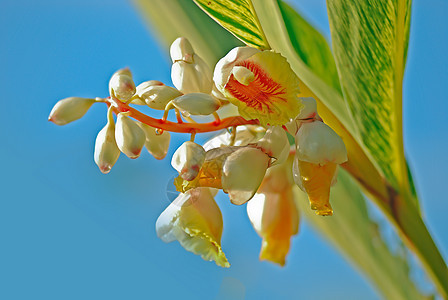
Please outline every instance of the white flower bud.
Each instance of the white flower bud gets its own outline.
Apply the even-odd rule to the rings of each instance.
[[[211,69],[209,67],[194,51],[192,46],[186,38],[182,37],[175,40],[170,47],[170,54],[173,62],[171,75],[174,86],[184,94],[191,93],[204,93],[208,94],[211,93],[213,85]]]
[[[234,204],[239,205],[243,204],[251,199],[255,194],[263,179],[270,160],[269,156],[264,153],[259,149],[250,147],[244,147],[229,155],[223,165],[222,182],[223,191],[229,194],[230,201]]]
[[[255,125],[245,125],[243,126],[238,126],[236,129],[236,136],[233,145],[236,146],[245,146],[252,143],[256,143],[265,133],[266,131],[263,127]],[[231,141],[231,134],[227,131],[223,131],[222,133],[214,137],[208,141],[203,145],[204,149],[209,150],[211,149],[229,145]]]
[[[136,91],[131,102],[132,104],[141,105],[146,105],[146,102],[142,99],[141,99],[140,95],[142,95],[147,88],[153,86],[161,86],[165,85],[161,82],[156,80],[151,80],[143,82],[136,87]]]
[[[117,121],[115,134],[115,138],[119,149],[122,152],[130,158],[133,159],[138,158],[140,154],[146,140],[145,134],[138,124],[126,116],[126,113],[119,113],[117,117]]]
[[[164,159],[168,151],[170,143],[170,133],[165,131],[161,134],[156,134],[156,129],[148,125],[143,123],[139,123],[140,127],[142,128],[145,133],[146,139],[145,146],[149,153],[155,158],[159,160]]]
[[[144,82],[137,87],[136,93],[140,99],[146,103],[150,108],[161,110],[164,110],[168,102],[182,95],[182,93],[173,87],[167,86],[163,84],[159,85],[160,84],[153,85],[149,82]]]
[[[180,146],[173,155],[171,163],[174,169],[176,169],[184,180],[190,181],[194,180],[197,176],[204,162],[206,153],[202,146],[190,141],[187,141]]]
[[[297,115],[296,119],[316,119],[320,118],[317,112],[317,105],[316,100],[312,97],[299,97],[299,100],[302,102],[303,106],[299,114],[300,115]]]
[[[109,90],[111,95],[117,98],[122,101],[126,101],[130,99],[136,92],[136,88],[131,75],[130,71],[126,68],[127,69],[122,69],[114,73],[109,82]]]
[[[98,166],[101,172],[105,174],[109,173],[112,167],[116,162],[119,158],[120,152],[116,143],[115,136],[115,123],[112,116],[112,113],[109,109],[108,116],[108,121],[105,127],[98,133],[95,144],[94,157],[94,161]]]
[[[297,150],[296,154],[299,160],[322,165],[331,162],[338,164],[344,163],[347,159],[347,152],[344,144],[341,138],[327,125],[320,121],[316,121],[308,123],[303,123],[297,133],[295,138],[296,142]]]
[[[170,55],[173,63],[180,60],[190,63],[194,63],[193,56],[195,54],[192,46],[190,42],[184,37],[179,37],[171,44],[170,51]]]
[[[273,163],[277,164],[281,164],[287,159],[290,149],[289,141],[286,133],[281,126],[273,126],[268,129],[264,137],[256,143],[257,148],[259,148],[270,157],[274,158]]]
[[[233,49],[217,63],[215,69],[213,77],[213,81],[215,82],[216,86],[221,92],[225,94],[225,87],[233,71],[233,68],[240,62],[262,51],[255,48],[249,47],[237,47]]]
[[[195,63],[190,63],[183,61],[177,61],[172,65],[171,76],[174,86],[184,94],[191,93],[203,93],[210,94],[213,86],[211,71],[204,61],[199,57],[195,54]]]
[[[214,97],[208,94],[200,93],[191,93],[175,98],[172,102],[173,105],[184,113],[186,112],[189,115],[209,115],[216,111],[221,105],[220,101]]]
[[[95,99],[82,98],[78,97],[70,97],[59,101],[56,104],[53,108],[49,116],[48,120],[58,125],[65,125],[69,123],[79,119],[84,116],[89,109],[95,101]]]

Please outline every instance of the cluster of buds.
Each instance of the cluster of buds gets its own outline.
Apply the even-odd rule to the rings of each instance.
[[[98,134],[95,145],[94,159],[102,173],[108,173],[116,162],[121,152],[133,159],[139,156],[144,146],[156,159],[163,159],[167,154],[170,142],[170,132],[188,133],[192,136],[173,153],[171,164],[180,175],[173,182],[180,194],[161,215],[156,223],[157,235],[165,242],[177,241],[187,250],[199,255],[206,260],[213,260],[221,267],[228,267],[229,263],[221,248],[223,221],[219,207],[213,198],[219,189],[226,193],[233,204],[240,205],[247,203],[248,216],[256,231],[263,239],[260,258],[284,265],[292,236],[298,233],[299,215],[293,196],[293,187],[298,186],[308,194],[311,207],[319,215],[327,216],[333,213],[329,200],[330,188],[336,181],[338,165],[348,160],[343,140],[318,116],[315,99],[301,97],[300,81],[283,56],[271,50],[263,51],[249,47],[238,47],[233,49],[217,63],[213,72],[195,51],[187,39],[178,37],[171,45],[170,54],[173,62],[171,72],[174,88],[156,80],[147,81],[136,86],[131,73],[127,68],[115,72],[109,82],[109,97],[89,99],[76,97],[67,98],[58,102],[51,112],[49,120],[59,125],[64,125],[82,117],[94,103],[103,102],[108,105],[107,124]],[[139,105],[163,111],[163,117],[158,120],[139,111],[131,106]],[[196,133],[221,131],[202,146],[195,142]],[[223,118],[219,115],[223,106],[234,106],[239,114]],[[207,123],[198,123],[192,116],[212,116],[214,121]],[[175,111],[175,121],[169,121],[169,111]]]

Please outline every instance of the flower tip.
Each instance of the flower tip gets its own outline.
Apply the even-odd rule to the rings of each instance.
[[[153,153],[153,157],[158,160],[162,160],[166,157],[166,153],[165,155],[159,155],[161,156],[155,155]]]
[[[133,152],[133,155],[129,156],[130,159],[137,159],[140,155],[141,151],[140,150],[137,154],[137,152]]]
[[[266,240],[263,240],[262,247],[259,258],[261,260],[265,260],[277,264],[282,267],[284,267],[286,263],[286,257],[289,251],[290,243],[290,239],[284,240],[271,240],[271,242],[267,242]]]
[[[101,172],[101,173],[106,174],[107,174],[111,171],[112,167],[111,165],[107,164],[99,166],[99,168]]]
[[[225,268],[230,268],[230,264],[224,256],[224,260],[222,261],[218,261],[217,259],[216,264],[219,266]]]
[[[332,216],[333,214],[333,210],[330,204],[328,203],[321,203],[324,202],[328,202],[328,199],[323,201],[321,200],[323,199],[314,199],[311,197],[309,197],[310,202],[311,204],[310,206],[312,210],[315,210],[316,215],[325,216]]]
[[[191,44],[186,37],[180,37],[173,41],[173,42],[170,47],[170,55],[173,62],[173,63],[177,61],[182,60],[188,63],[194,63],[194,57],[193,59],[194,52],[193,48]]]

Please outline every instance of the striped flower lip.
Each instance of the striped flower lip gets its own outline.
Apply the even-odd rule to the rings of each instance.
[[[278,53],[271,51],[257,51],[252,48],[246,47],[240,47],[234,49],[222,59],[218,63],[215,69],[214,78],[216,84],[222,93],[228,97],[230,102],[238,107],[239,112],[245,119],[258,119],[262,125],[281,125],[285,124],[296,117],[301,111],[302,105],[298,97],[299,91],[299,81],[286,59]]]

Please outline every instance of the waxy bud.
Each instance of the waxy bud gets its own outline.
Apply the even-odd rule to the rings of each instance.
[[[186,38],[177,38],[170,47],[170,52],[173,63],[171,72],[171,76],[174,86],[184,94],[191,93],[205,93],[207,94],[211,93],[213,85],[211,69],[208,66],[194,51],[191,45]]]
[[[165,131],[161,134],[156,134],[156,129],[148,125],[143,123],[139,123],[140,127],[142,128],[145,133],[146,139],[145,146],[149,153],[155,158],[159,160],[164,159],[168,151],[170,142],[170,133]]]
[[[245,125],[236,127],[236,134],[235,139],[233,145],[236,146],[245,146],[252,143],[256,143],[265,133],[266,131],[263,127],[255,125]],[[208,141],[203,145],[204,149],[209,150],[211,149],[229,145],[231,141],[231,134],[227,131],[225,131],[220,134],[214,137]]]
[[[101,172],[105,174],[109,173],[112,167],[118,159],[120,154],[120,151],[116,143],[115,136],[115,125],[111,109],[110,109],[108,113],[108,121],[105,127],[98,133],[95,144],[94,157],[94,161],[98,166]]]
[[[223,191],[229,194],[230,201],[234,204],[239,205],[243,204],[251,199],[255,194],[262,181],[271,158],[259,149],[250,147],[244,147],[229,155],[223,165],[222,180],[222,185]]]
[[[159,85],[151,85],[147,82],[144,82],[137,87],[137,91],[136,93],[140,99],[146,103],[150,108],[161,110],[164,110],[167,104],[172,100],[182,95],[182,93],[176,89],[172,87],[164,85],[165,84]]]
[[[128,68],[118,70],[118,71],[114,73],[109,82],[109,89],[111,96],[115,96],[117,98],[122,101],[126,101],[132,98],[136,91],[136,88],[132,78],[132,75]]]
[[[173,105],[185,114],[190,115],[209,115],[216,111],[221,105],[220,101],[214,97],[208,94],[200,93],[191,93],[175,98],[172,102]]]
[[[146,140],[145,134],[138,124],[126,116],[126,113],[119,113],[117,117],[117,121],[115,134],[115,138],[119,149],[122,152],[130,158],[133,159],[138,158],[140,154]]]
[[[179,37],[171,44],[170,49],[170,55],[173,63],[181,60],[190,63],[194,63],[193,56],[195,54],[192,46],[190,42],[184,37]]]
[[[197,176],[204,162],[206,153],[203,147],[191,141],[187,141],[180,146],[173,155],[171,163],[174,169],[176,169],[184,180],[190,181],[194,180]]]
[[[177,61],[172,65],[171,76],[174,86],[184,94],[191,93],[195,93],[199,92],[207,94],[211,92],[213,85],[211,71],[204,61],[198,57],[195,58],[196,63],[189,63],[182,61]]]
[[[308,123],[303,123],[297,133],[295,137],[297,149],[297,156],[300,160],[322,165],[331,162],[338,164],[340,164],[347,161],[347,152],[344,144],[341,138],[327,125],[320,121],[315,121]]]
[[[209,188],[196,188],[179,195],[158,218],[156,224],[156,232],[158,237],[167,243],[177,240],[186,250],[201,256],[204,260],[211,261],[215,261],[218,266],[225,267],[230,266],[221,247],[221,239],[223,228],[223,221],[221,212],[213,197]]]
[[[283,163],[287,158],[289,154],[290,150],[290,146],[288,138],[286,133],[284,129],[280,126],[273,126],[268,128],[264,137],[255,144],[257,148],[259,148],[265,153],[273,159],[272,163],[279,164]]]
[[[70,97],[59,101],[56,104],[53,108],[49,116],[48,120],[58,125],[65,125],[69,123],[79,119],[84,116],[89,109],[95,101],[95,99],[82,98],[78,97]]]
[[[146,105],[146,102],[142,99],[140,97],[143,93],[146,88],[153,86],[161,86],[165,85],[161,82],[156,80],[148,80],[150,81],[143,82],[136,87],[136,91],[133,97],[131,102],[132,104],[141,105]]]

